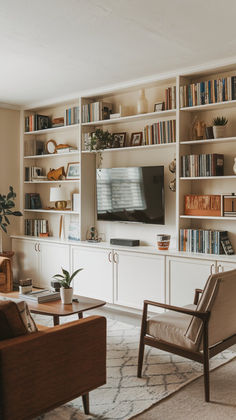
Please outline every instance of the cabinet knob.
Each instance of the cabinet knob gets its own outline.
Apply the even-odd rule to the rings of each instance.
[[[118,263],[118,255],[115,251],[113,258],[114,263]]]
[[[218,267],[218,272],[223,272],[223,268],[221,264],[219,264]]]
[[[211,263],[210,270],[210,274],[212,275],[213,274],[213,270],[215,265],[214,262],[212,265]]]
[[[108,255],[108,259],[110,263],[112,262],[111,258],[112,252],[109,252]]]
[[[40,245],[40,243],[38,243],[38,252],[41,252]]]
[[[35,243],[34,246],[35,251],[37,252],[37,243]]]

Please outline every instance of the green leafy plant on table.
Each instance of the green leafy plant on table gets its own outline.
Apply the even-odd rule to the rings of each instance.
[[[70,273],[66,270],[62,268],[61,268],[63,274],[57,274],[52,277],[56,279],[57,279],[59,283],[60,283],[63,288],[67,289],[71,288],[71,283],[74,278],[79,272],[83,270],[83,268],[81,268],[77,270],[73,273],[70,276]]]

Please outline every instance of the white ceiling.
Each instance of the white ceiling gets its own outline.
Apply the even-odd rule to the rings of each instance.
[[[84,91],[164,72],[225,58],[234,57],[236,53],[236,0],[52,0],[0,0],[0,102],[4,103],[25,105]]]

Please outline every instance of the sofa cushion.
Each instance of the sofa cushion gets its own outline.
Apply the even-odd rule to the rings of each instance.
[[[5,300],[1,300],[0,303],[0,341],[3,340],[23,335],[28,334],[28,331],[23,321],[19,311],[16,303],[11,301]]]
[[[191,321],[191,316],[177,312],[169,311],[162,314],[155,316],[147,320],[147,334],[156,338],[160,340],[180,346],[187,348],[187,349],[196,350],[196,344],[194,343],[185,336],[185,333]],[[196,305],[188,305],[184,307],[191,310],[196,310]]]
[[[25,301],[19,299],[0,296],[0,302],[1,300],[6,301],[10,301],[14,302],[17,306],[19,313],[24,324],[28,332],[31,333],[37,331],[38,331],[37,327],[32,317],[27,304]]]

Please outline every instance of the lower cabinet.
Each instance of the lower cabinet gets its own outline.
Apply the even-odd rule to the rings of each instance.
[[[71,251],[72,257],[72,272],[79,268],[83,268],[83,271],[78,274],[74,281],[74,290],[76,294],[82,295],[107,301],[112,304],[113,300],[113,270],[112,253],[111,251],[98,248],[80,247],[73,246]]]
[[[170,304],[177,306],[182,306],[187,305],[193,303],[195,289],[198,288],[203,289],[208,278],[210,274],[216,272],[216,261],[195,259],[189,258],[167,257],[166,262],[167,295],[167,299]]]
[[[22,278],[32,277],[33,285],[37,287],[50,287],[52,276],[60,272],[62,267],[68,270],[70,261],[69,257],[70,253],[69,246],[67,245],[55,243],[35,241],[19,239],[13,239],[12,244],[12,248],[15,253],[14,260],[15,258],[14,271],[14,277],[16,281]]]
[[[165,299],[165,257],[161,256],[122,251],[114,251],[114,281],[115,288],[114,299],[114,303],[119,305],[142,309],[144,299],[158,301],[164,303]],[[155,307],[149,307],[154,311]]]

